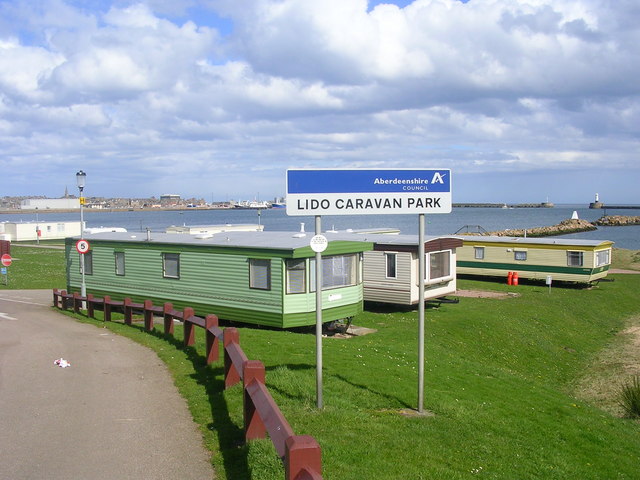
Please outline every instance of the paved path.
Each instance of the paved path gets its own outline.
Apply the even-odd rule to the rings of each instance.
[[[209,480],[214,477],[208,454],[202,446],[202,438],[164,365],[153,352],[129,340],[94,326],[80,323],[51,309],[52,293],[48,290],[1,290],[0,298],[0,479],[95,480],[159,479]],[[61,357],[72,363],[70,368],[60,368],[53,363]]]

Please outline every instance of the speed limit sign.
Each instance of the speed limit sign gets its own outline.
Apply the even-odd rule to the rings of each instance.
[[[80,239],[76,244],[76,250],[81,254],[85,254],[89,251],[90,247],[89,242],[83,239]]]

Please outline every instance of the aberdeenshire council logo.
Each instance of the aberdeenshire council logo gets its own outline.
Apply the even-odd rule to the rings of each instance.
[[[444,177],[441,172],[435,172],[430,180],[426,178],[417,177],[411,178],[400,178],[396,177],[392,178],[375,177],[373,184],[376,185],[400,185],[402,191],[428,191],[430,184],[434,185],[435,184],[445,185]]]

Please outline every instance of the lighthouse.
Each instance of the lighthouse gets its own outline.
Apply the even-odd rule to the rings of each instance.
[[[595,195],[595,200],[589,204],[589,208],[592,209],[601,209],[604,207],[603,203],[599,201],[599,195],[597,192]]]

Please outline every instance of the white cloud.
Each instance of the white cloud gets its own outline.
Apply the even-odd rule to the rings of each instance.
[[[366,0],[243,0],[106,2],[96,11],[83,2],[50,1],[0,4],[0,166],[9,165],[16,179],[37,165],[53,183],[83,161],[86,169],[105,177],[104,194],[123,194],[133,187],[141,195],[157,194],[161,185],[179,181],[210,196],[208,182],[227,189],[222,172],[235,180],[258,168],[257,179],[232,182],[235,188],[257,188],[261,180],[271,185],[260,188],[265,195],[281,195],[283,170],[292,165],[396,167],[431,163],[467,172],[494,170],[518,172],[546,168],[596,168],[604,162],[616,169],[635,168],[640,132],[639,74],[640,12],[633,0],[612,3],[595,0],[470,0],[416,0],[404,8],[382,3],[369,10]],[[212,27],[223,16],[233,25],[230,33]],[[31,188],[9,181],[15,191]]]

